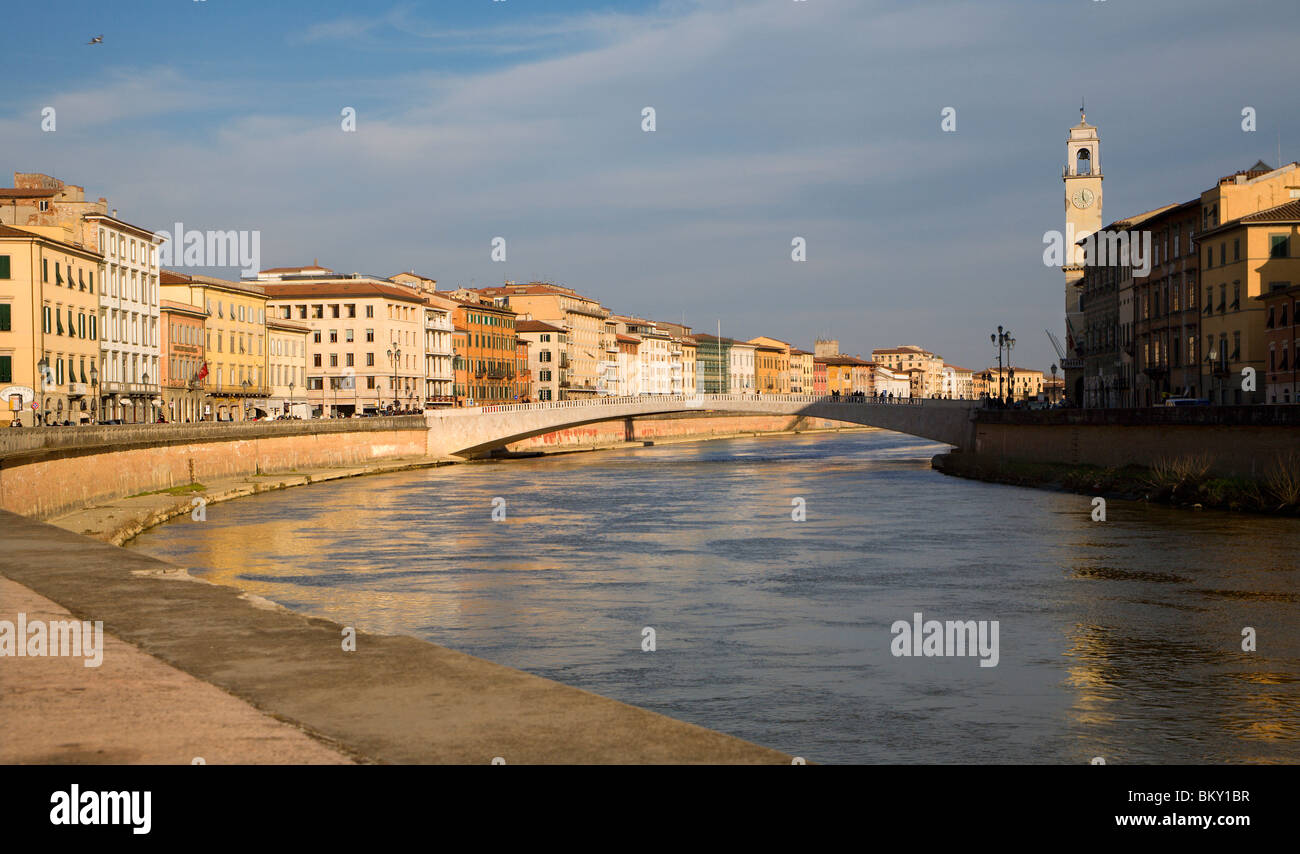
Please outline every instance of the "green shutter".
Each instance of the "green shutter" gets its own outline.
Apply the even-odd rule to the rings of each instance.
[[[8,356],[0,356],[0,381],[5,383],[12,382],[12,357]]]
[[[11,306],[8,304],[0,304],[0,331],[11,331]]]
[[[0,279],[10,279],[10,255],[0,255]]]

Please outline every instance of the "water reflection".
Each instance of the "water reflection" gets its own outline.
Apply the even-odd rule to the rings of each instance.
[[[323,484],[210,506],[206,523],[175,521],[142,535],[135,545],[220,583],[235,585],[298,610],[371,631],[413,635],[823,762],[1088,762],[1293,762],[1300,758],[1300,633],[1296,629],[1297,522],[1110,503],[1107,523],[1091,522],[1089,498],[946,478],[928,468],[936,447],[891,433],[738,440],[453,467]],[[982,669],[974,658],[894,658],[889,625],[918,611],[928,618],[1000,621],[1000,664]],[[640,652],[642,626],[656,627],[658,651]],[[1245,625],[1258,631],[1258,652],[1240,650]],[[807,521],[791,521],[791,499],[805,499]],[[506,520],[491,521],[492,499],[506,498]]]

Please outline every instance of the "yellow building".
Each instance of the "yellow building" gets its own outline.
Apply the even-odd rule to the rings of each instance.
[[[682,393],[686,395],[693,395],[697,393],[697,345],[694,337],[687,336],[677,339],[681,350],[681,361],[683,368]]]
[[[205,354],[208,371],[203,381],[208,400],[203,420],[238,421],[269,413],[266,342],[266,294],[261,286],[198,275],[189,275],[162,269],[160,276],[161,297],[203,308],[207,313],[205,333]]]
[[[791,344],[766,336],[760,336],[747,341],[756,346],[755,361],[756,388],[764,394],[790,394],[790,364]]]
[[[54,226],[21,228],[0,225],[0,392],[7,415],[5,425],[16,419],[29,426],[35,423],[79,423],[96,420],[99,346],[98,335],[99,298],[96,289],[102,285],[103,255],[73,241],[80,236],[69,230]]]
[[[1267,326],[1265,306],[1257,297],[1300,281],[1300,199],[1224,222],[1195,236],[1201,263],[1203,375],[1201,387],[1207,390],[1213,402],[1221,404],[1266,403],[1264,377],[1267,370]],[[1247,367],[1254,370],[1253,384],[1243,373]]]
[[[1011,399],[1017,401],[1035,399],[1045,391],[1045,378],[1042,371],[1015,366],[992,366],[972,377],[972,391],[987,388],[989,396],[996,399]]]

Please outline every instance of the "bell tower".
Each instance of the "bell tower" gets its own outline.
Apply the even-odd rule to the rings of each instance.
[[[1076,398],[1081,391],[1074,386],[1081,385],[1082,361],[1077,349],[1085,328],[1084,316],[1080,302],[1084,272],[1084,250],[1076,242],[1102,229],[1102,171],[1099,156],[1100,139],[1096,127],[1086,122],[1085,108],[1081,103],[1079,123],[1069,129],[1067,140],[1067,161],[1063,169],[1067,254],[1063,268],[1065,279],[1066,339],[1067,358],[1062,365],[1068,394]]]
[[[1063,169],[1064,197],[1068,240],[1073,243],[1099,230],[1102,224],[1102,172],[1099,157],[1099,138],[1096,127],[1086,122],[1086,115],[1081,105],[1079,123],[1070,129],[1067,141],[1067,162]],[[1074,278],[1082,276],[1083,248],[1075,246],[1066,268],[1067,281],[1071,281],[1071,269],[1076,268]]]

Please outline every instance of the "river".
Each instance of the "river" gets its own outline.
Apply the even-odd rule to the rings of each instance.
[[[930,470],[929,458],[943,447],[889,432],[858,432],[726,440],[443,467],[294,488],[209,506],[203,523],[183,517],[143,533],[131,546],[299,611],[374,632],[411,635],[823,763],[1154,763],[1300,762],[1300,521],[1181,510],[1111,500],[1105,522],[1092,522],[1090,497],[955,479]],[[980,656],[894,656],[892,626],[918,612],[927,620],[998,621],[997,666],[980,666]],[[1257,651],[1242,651],[1246,627],[1255,630]],[[644,628],[654,629],[654,651],[643,651]],[[804,521],[791,518],[801,498]]]

